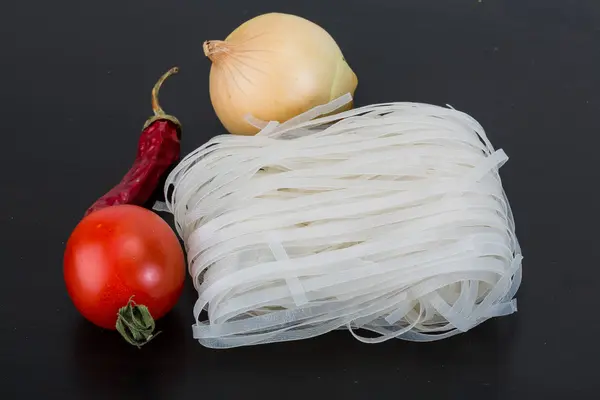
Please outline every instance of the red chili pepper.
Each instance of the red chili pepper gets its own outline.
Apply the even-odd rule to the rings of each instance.
[[[116,205],[125,204],[144,205],[154,193],[157,187],[173,164],[179,160],[180,150],[181,123],[174,117],[165,113],[158,103],[158,93],[163,82],[170,76],[178,72],[178,68],[174,67],[164,74],[155,85],[152,91],[152,108],[155,114],[146,121],[139,140],[136,159],[129,171],[124,177],[121,182],[99,199],[86,211],[85,215],[103,208]]]

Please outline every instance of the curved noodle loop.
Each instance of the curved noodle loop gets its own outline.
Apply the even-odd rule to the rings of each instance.
[[[360,341],[373,343],[395,338],[417,341],[439,340],[468,330],[490,318],[510,314],[517,310],[515,296],[521,280],[521,256],[512,215],[497,169],[508,159],[502,150],[495,151],[479,123],[466,114],[453,109],[418,103],[387,103],[368,106],[317,119],[349,101],[349,94],[282,124],[251,121],[263,130],[255,137],[219,135],[187,156],[170,174],[164,191],[174,188],[166,207],[174,215],[177,229],[186,246],[190,272],[199,295],[194,311],[193,336],[207,347],[223,348],[307,338],[345,327]],[[359,337],[358,327],[377,333],[376,337]],[[207,310],[207,320],[200,320],[201,310]]]

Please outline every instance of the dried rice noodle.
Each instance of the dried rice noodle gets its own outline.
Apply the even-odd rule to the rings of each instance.
[[[194,311],[193,336],[207,347],[220,348],[304,339],[346,327],[360,341],[374,343],[396,338],[422,342],[443,339],[468,330],[490,318],[516,312],[515,296],[521,280],[521,255],[510,208],[497,170],[508,159],[502,150],[495,151],[477,120],[455,109],[415,103],[389,103],[368,106],[317,119],[351,100],[348,94],[324,106],[320,106],[282,124],[248,119],[263,130],[255,137],[219,135],[188,155],[170,174],[164,190],[174,189],[165,207],[174,215],[177,230],[185,243],[191,275],[199,296]],[[359,337],[359,328],[377,333],[377,337]],[[207,310],[207,320],[200,320],[202,310]]]

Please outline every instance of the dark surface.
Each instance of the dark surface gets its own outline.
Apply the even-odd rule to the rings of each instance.
[[[0,398],[125,399],[357,398],[520,399],[534,394],[552,398],[597,398],[600,385],[598,366],[600,327],[597,316],[600,270],[597,264],[600,169],[598,165],[600,94],[600,1],[534,0],[367,0],[286,2],[281,1],[17,0],[4,3],[0,13],[2,138],[0,216],[1,225],[0,356]],[[519,313],[488,322],[468,333],[438,343],[416,344],[396,340],[377,345],[363,345],[342,331],[307,341],[219,351],[205,349],[191,338],[195,293],[190,283],[175,310],[159,324],[164,333],[142,351],[130,347],[115,334],[97,329],[78,316],[64,289],[61,260],[65,241],[86,208],[119,179],[133,161],[139,129],[150,113],[149,90],[159,75],[175,64],[182,69],[163,89],[162,104],[184,123],[183,149],[186,154],[222,130],[210,105],[207,86],[209,66],[201,51],[202,40],[222,38],[249,17],[273,10],[299,14],[324,26],[337,40],[360,80],[356,105],[392,101],[416,101],[450,105],[470,113],[482,123],[493,143],[512,157],[502,171],[524,253],[524,282],[518,295]]]

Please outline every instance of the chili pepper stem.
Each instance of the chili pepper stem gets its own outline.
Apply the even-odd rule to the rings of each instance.
[[[173,116],[166,114],[160,105],[159,100],[159,95],[160,89],[165,80],[171,76],[179,72],[179,67],[173,67],[161,76],[154,86],[151,93],[152,108],[154,115],[148,119],[144,125],[144,129],[146,128],[154,122],[158,120],[167,120],[172,122],[176,125],[178,133],[180,134],[181,128],[181,124],[178,119]]]
[[[124,307],[120,308],[117,314],[116,329],[127,342],[139,348],[157,336],[160,332],[154,333],[155,326],[155,322],[147,307],[143,305],[139,305],[134,302],[132,296]]]
[[[152,108],[155,115],[156,116],[166,115],[165,114],[159,103],[158,97],[160,89],[165,80],[172,75],[178,73],[179,71],[178,67],[173,67],[161,76],[154,86],[152,90]]]

